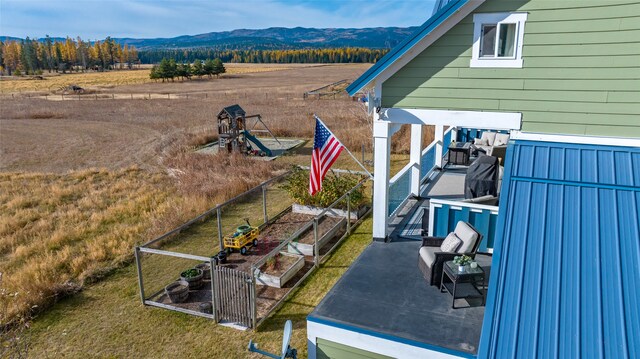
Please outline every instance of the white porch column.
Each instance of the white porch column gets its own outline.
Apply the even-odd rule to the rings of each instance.
[[[435,135],[434,140],[438,142],[435,149],[435,165],[438,169],[443,167],[443,152],[444,130],[444,125],[435,125]]]
[[[411,124],[411,136],[410,159],[410,163],[412,164],[411,173],[411,194],[414,196],[420,196],[420,185],[421,175],[420,171],[421,167],[422,139],[422,125],[418,124]]]
[[[373,126],[374,148],[374,170],[373,199],[373,239],[379,241],[384,241],[386,238],[386,233],[388,222],[389,189],[390,171],[391,127],[390,122],[374,121]]]

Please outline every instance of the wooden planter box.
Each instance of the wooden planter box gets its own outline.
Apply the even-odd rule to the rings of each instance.
[[[293,203],[292,208],[292,212],[297,213],[313,215],[318,215],[322,213],[326,208],[322,208],[318,207],[302,205]],[[363,206],[357,210],[352,210],[349,216],[351,220],[358,220],[367,212],[368,206]],[[332,217],[340,217],[347,218],[347,211],[340,209],[330,209],[324,214]]]
[[[315,247],[314,243],[306,243],[298,242],[297,240],[313,232],[313,223],[309,223],[303,227],[297,236],[288,245],[287,252],[294,254],[299,254],[307,256],[313,256],[314,254]],[[344,217],[318,239],[318,245],[320,249],[335,236],[341,229],[346,228],[346,219]],[[326,218],[327,217],[323,217],[320,222]]]
[[[256,283],[264,285],[278,288],[282,288],[290,279],[294,277],[296,273],[304,267],[304,256],[293,254],[286,252],[280,252],[280,254],[286,256],[297,257],[297,260],[279,276],[268,274],[258,270],[256,276]]]

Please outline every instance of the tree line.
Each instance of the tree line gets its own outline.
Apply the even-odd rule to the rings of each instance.
[[[0,42],[0,73],[10,75],[19,75],[23,74],[34,75],[40,74],[45,70],[58,72],[94,70],[101,71],[112,69],[132,68],[134,64],[139,63],[138,52],[134,46],[121,45],[109,37],[102,41],[84,41],[80,37],[73,39],[68,37],[63,41],[54,40],[47,36],[42,40],[33,40],[28,37],[23,40],[17,41],[9,40]]]
[[[202,77],[206,75],[211,78],[214,74],[217,78],[221,74],[226,72],[223,62],[218,58],[213,60],[209,59],[205,61],[199,60],[195,60],[192,64],[187,62],[183,63],[178,63],[173,59],[163,58],[158,65],[153,66],[150,73],[150,78],[155,80],[160,79],[164,82],[169,79],[174,80],[174,78],[191,79],[192,76]]]
[[[223,62],[244,63],[373,63],[377,61],[387,53],[389,49],[353,48],[308,49],[284,50],[223,50],[211,48],[183,49],[161,49],[140,51],[139,58],[142,63],[157,63],[164,58],[174,59],[177,63],[193,62],[197,59],[208,58],[220,58]]]

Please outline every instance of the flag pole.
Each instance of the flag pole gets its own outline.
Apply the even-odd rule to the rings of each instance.
[[[373,176],[366,168],[351,152],[343,143],[343,147],[347,152],[354,160],[365,172],[368,176],[373,179]],[[324,125],[325,128],[333,135],[337,138],[332,132],[316,114],[313,114],[314,118]]]

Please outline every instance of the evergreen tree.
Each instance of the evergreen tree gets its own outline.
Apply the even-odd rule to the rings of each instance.
[[[215,75],[215,64],[213,60],[209,59],[207,59],[204,64],[203,69],[203,73],[210,77],[211,78],[214,73]]]
[[[225,68],[223,63],[221,59],[220,58],[216,58],[216,59],[212,61],[213,70],[213,74],[215,74],[217,78],[219,75],[224,73],[226,72],[226,68]]]
[[[200,78],[204,75],[205,75],[204,65],[202,61],[200,60],[195,60],[195,61],[192,68],[192,74],[199,77]]]

